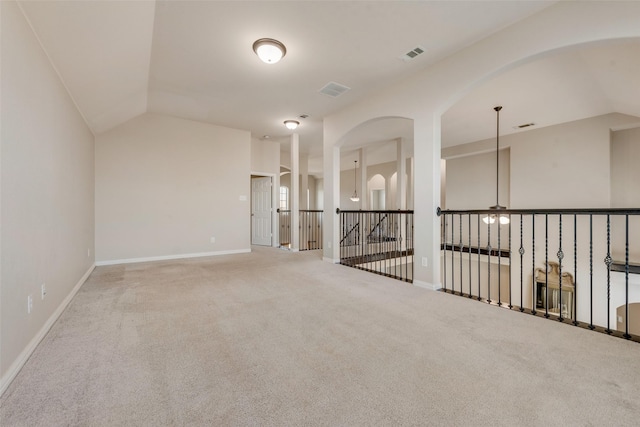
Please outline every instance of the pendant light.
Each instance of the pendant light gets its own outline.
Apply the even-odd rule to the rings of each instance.
[[[354,202],[358,202],[360,199],[357,193],[357,160],[355,160],[354,163],[354,192],[352,196],[351,195],[350,200]]]
[[[496,134],[496,205],[490,207],[489,209],[498,211],[507,209],[507,208],[499,204],[499,114],[503,106],[497,106],[493,108],[496,112],[497,121]],[[494,224],[497,218],[501,224],[504,225],[509,224],[510,221],[507,215],[490,214],[482,218],[485,224]]]

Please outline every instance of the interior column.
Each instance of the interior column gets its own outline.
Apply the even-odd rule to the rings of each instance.
[[[300,160],[299,166],[300,170],[300,209],[304,210],[308,210],[309,208],[308,191],[309,187],[308,182],[308,154],[300,154],[299,158]]]
[[[407,205],[406,176],[406,145],[401,137],[396,140],[397,149],[396,186],[396,209],[406,210]]]
[[[440,219],[437,215],[437,209],[440,203],[440,168],[441,164],[440,115],[436,114],[428,114],[424,116],[414,118],[414,170],[415,181],[420,183],[420,191],[414,193],[414,285],[435,290],[441,288],[440,267]]]
[[[300,199],[300,181],[299,136],[296,132],[291,135],[291,190],[290,194],[291,202],[290,210],[291,220],[291,250],[295,252],[299,251],[299,221]]]

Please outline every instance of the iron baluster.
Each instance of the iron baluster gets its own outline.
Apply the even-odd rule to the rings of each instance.
[[[589,245],[589,252],[590,274],[590,319],[589,328],[594,331],[595,327],[593,324],[593,215],[589,215],[589,236],[590,240]]]
[[[574,318],[573,323],[576,327],[578,325],[578,321],[577,310],[578,309],[577,302],[577,270],[577,214],[574,214],[574,278],[576,281],[574,288],[573,299],[572,303],[573,303]]]
[[[478,227],[477,226],[478,234],[478,244],[477,248],[478,258],[478,289],[477,300],[480,301],[481,299],[481,252],[480,248],[481,244],[481,230],[480,219],[480,215],[479,213],[477,217]]]
[[[491,276],[490,272],[491,268],[491,250],[492,252],[491,244],[490,231],[491,227],[489,222],[487,225],[488,234],[487,232],[488,237],[488,241],[487,252],[488,256],[487,260],[488,284],[488,294],[487,303],[491,304]]]
[[[624,338],[629,339],[632,337],[629,333],[629,217],[628,213],[625,217],[625,329]]]
[[[497,252],[498,268],[497,272],[498,292],[498,301],[497,305],[500,306],[502,305],[501,296],[501,229],[500,216],[497,216],[496,220],[497,226]]]
[[[472,244],[471,239],[471,214],[467,214],[468,222],[468,261],[469,269],[468,267],[469,275],[468,273],[469,279],[469,293],[468,297],[471,298],[472,294],[472,277],[471,273],[472,269],[471,254],[471,248]]]
[[[557,253],[557,257],[559,261],[559,292],[558,290],[559,296],[559,315],[558,320],[562,322],[564,320],[562,313],[563,310],[562,305],[562,262],[564,255],[562,249],[562,213],[559,216],[559,249]]]
[[[511,288],[512,282],[511,278],[512,268],[512,229],[511,214],[509,214],[509,238],[508,242],[509,242],[508,246],[509,252],[509,275],[508,279],[509,289],[509,306],[508,304],[509,309],[513,309],[512,300],[512,292]]]
[[[520,218],[520,247],[519,249],[520,259],[520,311],[523,312],[524,311],[523,298],[523,256],[525,252],[523,245],[523,216],[521,213]]]
[[[460,257],[460,293],[462,296],[463,292],[462,284],[463,280],[463,259],[462,255],[463,255],[462,224],[462,214],[460,214],[459,219],[459,235]]]
[[[443,217],[444,222],[443,225],[444,246],[443,261],[443,286],[445,293],[447,290],[447,264],[446,260],[447,256],[447,238],[446,240],[447,232],[447,217],[446,213]]]
[[[612,262],[610,251],[610,215],[607,215],[607,254],[604,261],[607,266],[607,327],[605,330],[608,334],[612,333],[610,326],[610,302],[611,298],[610,291],[610,269]]]
[[[535,269],[536,271],[535,262],[535,213],[532,216],[532,289],[532,314],[536,315],[537,311],[536,312],[537,299],[535,293],[535,286],[536,276]]]
[[[545,314],[544,316],[549,319],[548,306],[549,301],[548,297],[549,295],[548,288],[549,288],[548,283],[548,267],[547,269],[548,263],[548,214],[545,214]]]

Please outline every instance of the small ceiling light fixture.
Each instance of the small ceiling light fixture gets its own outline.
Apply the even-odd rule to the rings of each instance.
[[[299,125],[300,124],[298,121],[292,120],[285,120],[284,123],[287,128],[291,130],[295,130]]]
[[[360,199],[357,193],[357,160],[355,160],[354,163],[354,192],[352,196],[351,195],[350,200],[354,202],[358,202]]]
[[[280,59],[286,55],[286,49],[284,45],[280,42],[274,39],[267,38],[263,38],[255,41],[253,45],[253,50],[262,61],[268,64],[274,64],[281,60]]]
[[[498,211],[507,209],[506,207],[499,205],[498,199],[499,191],[498,193],[499,187],[499,113],[503,106],[497,106],[493,108],[495,109],[497,116],[496,144],[496,205],[490,207],[489,209]],[[491,224],[495,223],[496,219],[498,218],[498,214],[491,214],[482,218],[485,224]],[[510,220],[508,216],[504,215],[499,215],[499,220],[500,224],[504,225],[509,224]]]

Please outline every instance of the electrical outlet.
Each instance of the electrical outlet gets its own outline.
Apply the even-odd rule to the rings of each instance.
[[[332,246],[332,242],[330,240],[328,243],[328,247],[330,250]]]
[[[87,251],[87,257],[90,257],[91,253],[90,248],[88,248]]]
[[[41,298],[43,301],[45,297],[47,292],[46,291],[46,286],[44,282],[41,286]]]
[[[216,238],[215,237],[211,237],[210,240],[211,243],[215,243],[216,242]]]
[[[428,258],[426,257],[422,257],[422,266],[424,267],[428,267]]]
[[[27,307],[27,311],[29,315],[30,314],[33,308],[33,300],[32,295],[28,295]]]

